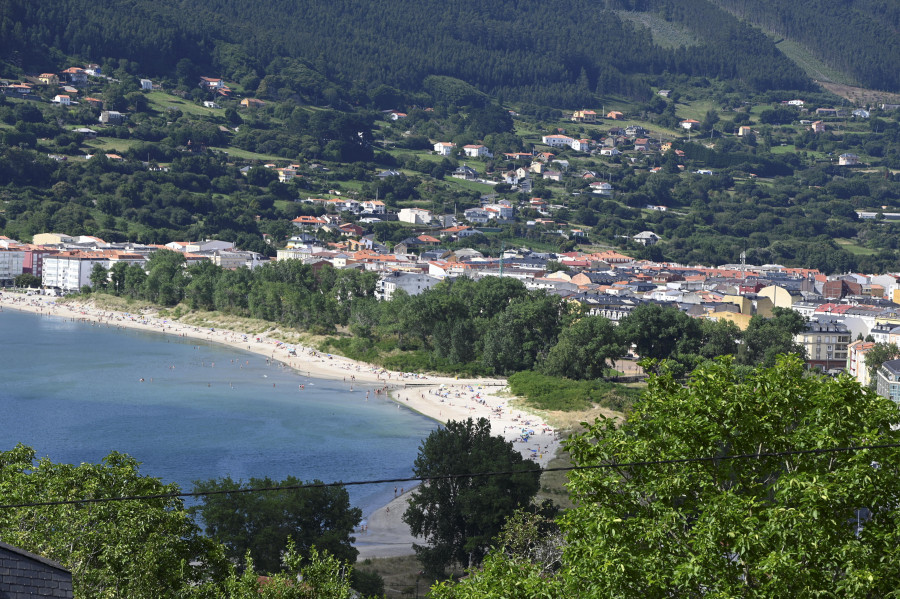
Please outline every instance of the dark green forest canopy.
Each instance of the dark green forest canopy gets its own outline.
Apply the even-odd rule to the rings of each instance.
[[[136,4],[115,0],[44,3],[10,0],[0,7],[0,59],[29,71],[63,67],[64,54],[94,61],[113,56],[134,63],[144,74],[171,76],[173,72],[186,81],[203,74],[226,77],[252,89],[262,85],[272,93],[267,77],[280,77],[286,65],[279,57],[297,60],[290,82],[274,82],[277,89],[332,82],[347,90],[357,85],[370,89],[381,83],[418,93],[427,75],[455,76],[486,93],[523,98],[545,105],[586,103],[603,94],[620,94],[636,98],[648,98],[651,89],[644,77],[666,73],[734,79],[753,89],[809,89],[810,81],[764,35],[705,1],[694,10],[676,9],[661,0],[648,6],[702,34],[702,45],[668,50],[654,44],[649,31],[621,19],[601,4],[584,0],[569,1],[503,0],[487,3],[475,0],[427,1],[400,4],[393,0],[340,0],[328,3],[278,1],[259,3],[236,0],[214,0],[204,3],[173,0]]]

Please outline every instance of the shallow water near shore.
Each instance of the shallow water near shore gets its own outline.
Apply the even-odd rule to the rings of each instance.
[[[193,480],[229,476],[236,479],[268,476],[279,481],[290,474],[302,480],[345,481],[409,476],[420,443],[437,423],[403,408],[374,391],[374,386],[308,378],[260,356],[213,343],[4,309],[0,314],[0,450],[7,450],[20,442],[35,448],[38,456],[65,463],[96,462],[113,450],[129,454],[142,463],[140,472],[190,490]],[[367,513],[393,499],[393,485],[350,487],[351,502]]]

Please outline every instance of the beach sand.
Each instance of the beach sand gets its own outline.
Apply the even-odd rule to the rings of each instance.
[[[509,406],[509,396],[499,394],[506,388],[506,380],[497,378],[459,379],[454,377],[395,372],[295,344],[288,344],[260,335],[245,334],[239,331],[202,328],[156,317],[154,311],[146,310],[134,314],[101,309],[74,302],[57,303],[57,298],[0,291],[0,307],[71,319],[81,320],[214,342],[252,352],[280,362],[309,377],[381,385],[399,405],[416,411],[443,424],[450,420],[487,418],[491,423],[492,433],[511,440],[524,457],[545,466],[555,454],[559,446],[558,434],[538,416]],[[365,529],[357,532],[355,545],[360,551],[359,559],[413,554],[412,544],[415,540],[400,517],[405,509],[410,490],[405,488],[406,492],[387,505],[364,517]],[[523,432],[527,434],[528,442],[523,441]]]

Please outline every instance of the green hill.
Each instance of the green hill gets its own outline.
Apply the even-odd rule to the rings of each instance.
[[[401,2],[394,0],[337,0],[327,3],[279,0],[262,3],[239,0],[128,2],[121,0],[62,0],[52,3],[8,0],[0,5],[0,55],[8,75],[62,68],[69,56],[96,63],[113,56],[141,73],[192,81],[201,74],[225,77],[251,91],[260,87],[269,96],[329,94],[330,104],[340,99],[353,105],[361,91],[380,94],[389,106],[394,98],[388,86],[410,94],[429,92],[429,76],[436,75],[462,80],[484,93],[552,106],[589,104],[601,95],[617,94],[637,99],[649,97],[652,82],[664,74],[727,79],[753,90],[810,88],[806,74],[778,51],[771,39],[705,0],[685,6],[669,0],[652,0],[645,9],[628,6],[623,8],[651,11],[697,38],[697,43],[685,46],[656,41],[639,20],[620,18],[613,9],[622,9],[587,0],[499,0],[487,3],[476,0]]]

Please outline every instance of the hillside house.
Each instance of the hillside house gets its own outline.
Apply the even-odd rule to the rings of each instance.
[[[438,142],[434,144],[433,149],[436,154],[443,156],[452,156],[454,152],[455,143],[451,142]]]
[[[404,222],[416,225],[417,224],[427,225],[431,223],[432,219],[432,212],[428,210],[415,208],[403,208],[398,213],[398,219],[400,222]]]
[[[200,80],[199,86],[206,89],[211,90],[222,89],[226,87],[224,80],[220,78],[201,77]]]
[[[125,116],[121,113],[117,111],[102,111],[98,119],[100,123],[108,125],[120,125],[125,121]]]
[[[40,83],[47,85],[55,86],[59,85],[59,77],[54,73],[41,73],[37,78]]]
[[[476,158],[483,157],[492,157],[493,155],[486,146],[479,144],[472,144],[470,145],[465,145],[463,148],[464,154],[468,157]]]
[[[71,104],[71,97],[68,95],[55,95],[52,101],[53,103],[57,103],[61,105],[68,106]]]
[[[455,178],[473,181],[478,179],[478,172],[472,168],[464,164],[460,166],[455,169],[451,176]]]
[[[687,119],[680,122],[681,127],[686,130],[691,130],[695,129],[699,127],[701,123],[699,121],[692,119]]]
[[[624,119],[624,115],[622,112],[618,111],[611,111],[607,113],[606,118],[613,120],[620,120]]]
[[[140,81],[140,85],[142,90],[149,91],[153,89],[153,85],[152,80],[146,79],[141,79]]]
[[[749,126],[740,126],[738,129],[737,135],[742,137],[751,135],[752,133],[752,128]]]
[[[651,231],[644,231],[637,234],[632,237],[633,241],[640,244],[645,246],[649,245],[653,245],[657,243],[660,239],[658,235]]]
[[[65,78],[69,82],[76,85],[86,83],[88,76],[84,69],[76,67],[71,67],[66,69],[61,73]]]
[[[570,119],[575,122],[592,123],[596,122],[597,117],[597,113],[592,110],[583,110],[579,111],[575,111]]]
[[[855,166],[860,164],[860,160],[858,155],[851,153],[844,153],[839,156],[839,165],[844,166]]]
[[[553,135],[546,135],[542,137],[542,143],[551,147],[570,147],[575,140],[568,136],[557,134]]]
[[[248,108],[259,108],[265,105],[265,101],[259,99],[251,98],[244,98],[240,103],[241,106]]]

